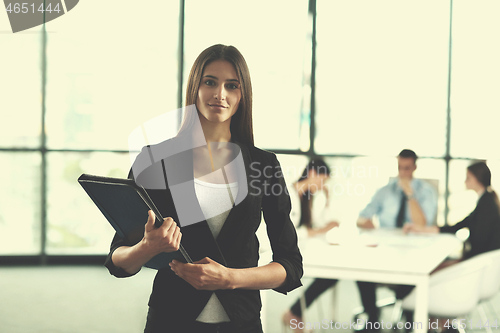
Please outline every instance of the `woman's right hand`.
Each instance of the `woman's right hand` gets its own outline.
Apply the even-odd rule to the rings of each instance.
[[[155,215],[153,211],[149,209],[147,224],[146,222],[143,243],[150,253],[172,252],[177,251],[179,248],[182,235],[176,222],[170,217],[165,218],[163,224],[158,228],[154,226],[155,219]]]
[[[182,236],[180,229],[172,218],[165,218],[163,224],[158,228],[154,226],[155,218],[155,214],[150,210],[148,213],[148,219],[145,228],[144,236],[142,240],[133,246],[120,246],[112,253],[112,262],[118,267],[122,268],[131,275],[137,273],[141,268],[145,264],[153,257],[162,252],[172,252],[178,250],[180,245],[180,241]]]
[[[407,233],[411,232],[418,233],[439,233],[439,228],[436,226],[422,226],[412,223],[406,223],[403,227],[403,233]]]
[[[339,222],[335,221],[329,221],[324,227],[320,228],[321,232],[321,233],[325,233],[334,228],[339,226]]]
[[[309,237],[313,237],[318,235],[320,234],[324,234],[335,227],[337,227],[339,226],[339,222],[335,221],[331,221],[321,228],[312,228],[308,229],[308,235]]]

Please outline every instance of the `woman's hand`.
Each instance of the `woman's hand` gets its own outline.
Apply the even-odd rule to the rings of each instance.
[[[163,224],[158,228],[154,227],[155,217],[154,213],[151,209],[148,213],[148,220],[145,226],[145,231],[143,241],[144,246],[147,248],[148,252],[156,253],[167,252],[173,252],[178,250],[182,236],[179,228],[174,220],[170,217],[165,218]]]
[[[333,220],[329,222],[323,227],[319,229],[322,231],[320,232],[325,233],[334,228],[339,226],[339,222]]]
[[[403,232],[406,233],[412,232],[419,233],[439,233],[439,228],[436,226],[422,226],[412,223],[408,223],[403,226]]]
[[[132,246],[122,246],[113,251],[112,260],[115,265],[123,269],[130,274],[134,274],[140,270],[143,265],[156,255],[162,252],[172,252],[178,250],[182,235],[180,229],[172,218],[165,218],[163,224],[158,228],[154,227],[155,215],[151,210],[148,213],[148,219],[145,227],[144,236],[140,242]]]
[[[313,237],[320,234],[323,234],[334,228],[339,226],[339,222],[335,221],[330,221],[324,226],[320,228],[314,228],[308,229],[308,235],[309,237]]]
[[[231,269],[226,267],[207,257],[203,258],[203,259],[193,263],[184,263],[174,260],[169,265],[172,270],[177,275],[193,286],[196,290],[207,290],[230,289],[230,275]]]
[[[372,220],[367,218],[359,217],[357,222],[356,224],[358,228],[365,229],[375,229],[375,225],[374,225]]]

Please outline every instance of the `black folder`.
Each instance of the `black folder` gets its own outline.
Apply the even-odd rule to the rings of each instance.
[[[134,180],[99,176],[86,174],[82,174],[77,180],[89,196],[121,238],[133,244],[137,243],[143,238],[144,232],[144,227],[147,220],[147,211],[152,210],[156,216],[155,226],[158,227],[163,223],[163,217],[143,187],[137,184]],[[182,257],[187,263],[192,263],[191,258],[185,250],[181,243],[178,251],[168,253],[164,252],[157,255],[143,266],[155,269],[160,269],[168,266],[168,263],[174,259],[182,261]]]

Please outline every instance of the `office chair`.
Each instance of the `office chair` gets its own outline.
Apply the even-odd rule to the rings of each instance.
[[[486,267],[482,277],[479,298],[479,302],[477,308],[479,314],[481,318],[481,322],[484,324],[488,319],[499,318],[499,317],[492,305],[491,299],[499,293],[500,289],[500,249],[498,250],[490,251],[476,256],[491,260],[491,264]],[[487,318],[483,304],[488,304],[493,315]],[[491,327],[485,327],[487,333],[492,333]]]
[[[444,268],[432,275],[429,280],[428,307],[429,315],[438,318],[464,318],[473,311],[479,302],[480,298],[481,283],[485,270],[491,263],[491,258],[478,256],[472,258]],[[416,302],[416,293],[414,289],[408,296],[403,299],[402,308],[408,311],[414,311]],[[465,333],[465,328],[459,325],[458,329],[460,333]]]

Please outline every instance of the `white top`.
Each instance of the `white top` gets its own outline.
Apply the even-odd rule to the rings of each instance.
[[[216,239],[232,207],[238,191],[238,183],[220,184],[208,183],[195,178],[194,180],[195,186],[195,192],[201,208],[210,229]],[[212,293],[211,297],[202,311],[196,320],[201,322],[210,323],[227,322],[231,320],[222,306],[215,293]],[[229,194],[228,186],[232,195],[232,200]]]
[[[327,203],[327,198],[323,191],[313,194],[312,213],[312,228],[320,228],[326,225],[329,221],[333,220],[330,207]],[[287,187],[291,202],[291,207],[290,218],[296,228],[299,241],[308,237],[307,227],[303,226],[299,226],[301,214],[301,204],[299,195],[293,183]]]

